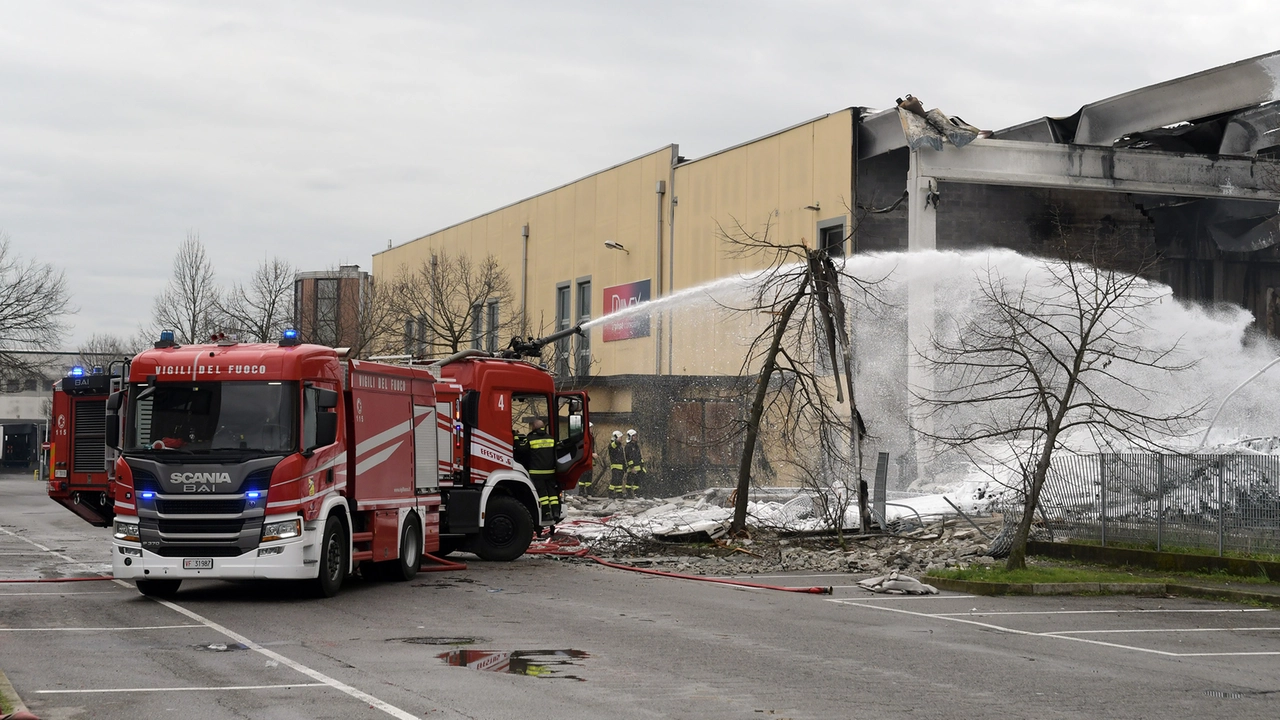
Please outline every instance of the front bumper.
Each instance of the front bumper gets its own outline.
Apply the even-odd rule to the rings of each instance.
[[[114,540],[112,552],[114,578],[127,580],[148,579],[273,579],[290,580],[313,579],[318,576],[318,558],[311,557],[315,552],[315,544],[305,544],[310,533],[304,532],[303,537],[266,544],[236,557],[212,557],[212,569],[183,569],[185,557],[165,557],[142,548],[140,544]],[[261,555],[262,550],[280,548],[278,553]]]

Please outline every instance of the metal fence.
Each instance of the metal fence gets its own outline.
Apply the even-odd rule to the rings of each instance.
[[[1280,554],[1280,456],[1244,455],[1097,454],[1055,457],[1041,493],[1040,509],[1056,536],[1117,545],[1147,547],[1172,551],[1188,549],[1261,554]]]

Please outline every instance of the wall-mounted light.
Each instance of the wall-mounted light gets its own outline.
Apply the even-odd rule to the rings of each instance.
[[[629,251],[620,243],[616,241],[611,240],[604,243],[605,247],[609,249],[623,251],[629,255]]]
[[[819,201],[805,207],[804,209],[814,211],[820,211],[820,205]]]

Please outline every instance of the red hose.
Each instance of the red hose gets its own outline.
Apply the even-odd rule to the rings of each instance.
[[[81,577],[59,578],[23,579],[6,579],[0,580],[0,583],[54,583],[69,582],[92,581],[100,581],[113,580],[113,577],[103,576],[97,577]]]
[[[557,542],[548,541],[532,544],[527,552],[531,554],[544,554],[560,556],[587,558],[607,567],[663,577],[709,582],[734,586],[808,594],[832,594],[834,589],[828,586],[792,587],[771,585],[685,574],[668,572],[610,562],[589,553],[589,549],[585,547],[571,551],[559,549],[564,546],[575,546],[580,544],[576,538],[563,537]]]
[[[421,572],[432,572],[449,571],[466,570],[468,566],[464,563],[450,561],[424,552],[422,556],[423,562],[429,560],[436,564],[430,565],[421,564],[419,570]]]

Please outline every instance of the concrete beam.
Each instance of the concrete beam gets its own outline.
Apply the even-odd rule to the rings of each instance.
[[[917,177],[931,177],[942,181],[1047,188],[1065,188],[1142,194],[1280,201],[1280,162],[1263,159],[1226,158],[1155,151],[986,139],[976,141],[965,148],[945,147],[941,152],[925,148],[919,151],[914,170]]]

